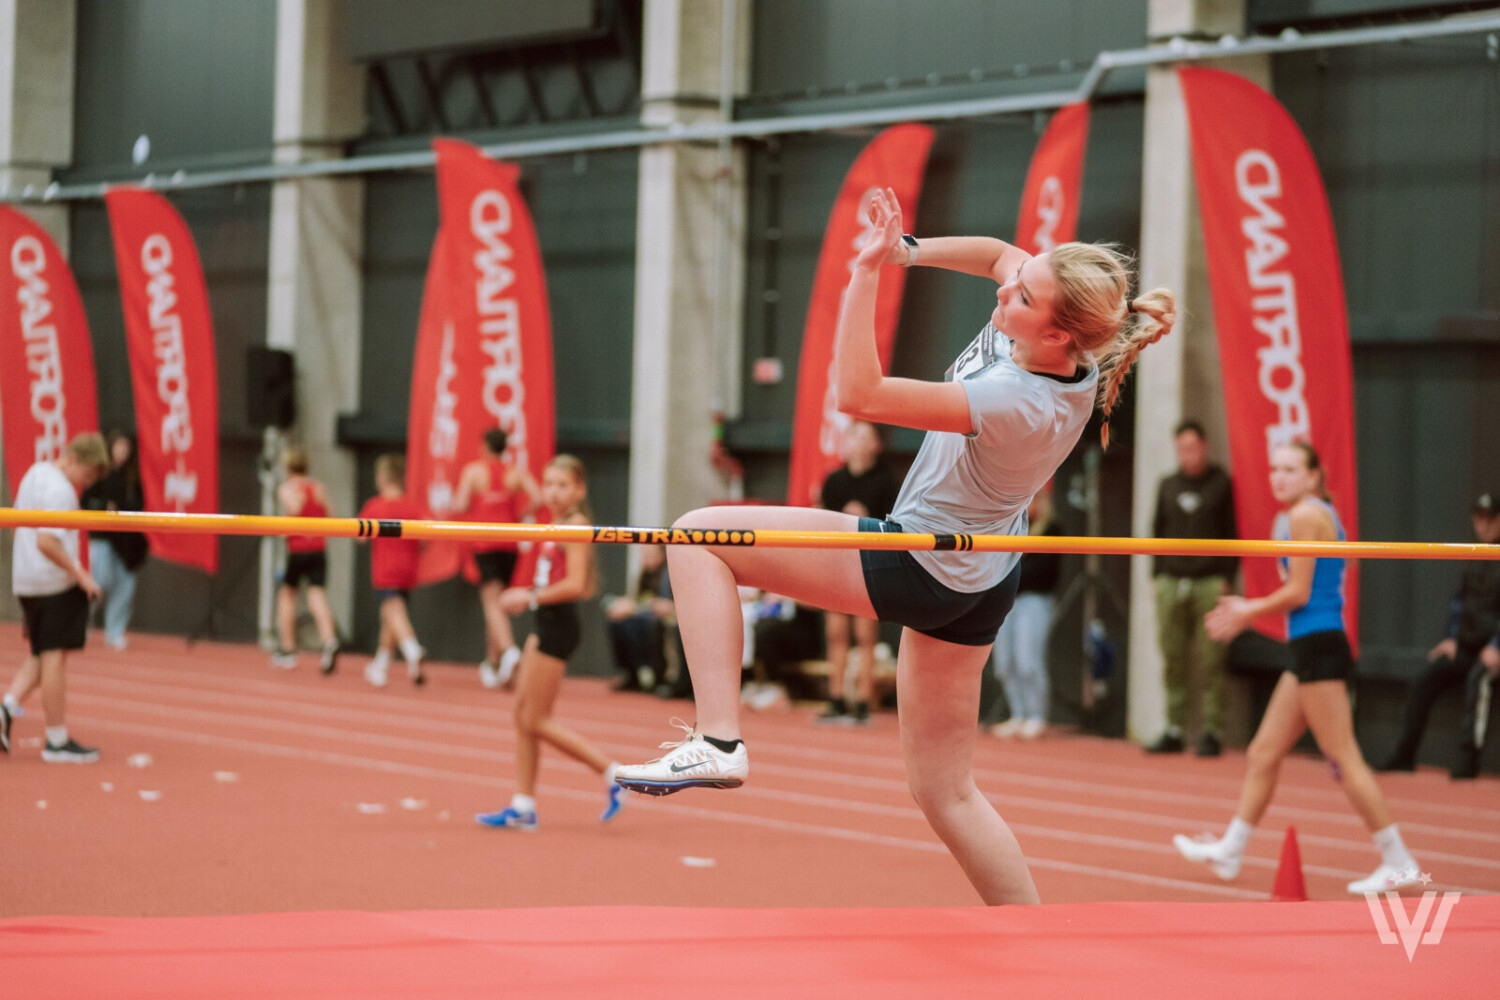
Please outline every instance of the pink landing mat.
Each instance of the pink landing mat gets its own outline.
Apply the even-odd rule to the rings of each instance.
[[[393,997],[704,998],[858,997],[862,1000],[921,997],[1255,997],[1369,998],[1494,996],[1500,971],[1500,897],[1462,896],[1439,928],[1440,894],[1424,906],[1421,896],[1405,897],[1399,916],[1381,899],[1382,929],[1367,901],[1288,903],[1084,903],[1023,908],[801,909],[721,909],[598,907],[412,912],[314,912],[183,918],[38,917],[0,920],[0,995],[19,998],[238,998]]]

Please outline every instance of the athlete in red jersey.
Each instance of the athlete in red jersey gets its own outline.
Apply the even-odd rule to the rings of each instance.
[[[454,514],[466,514],[466,520],[493,523],[515,523],[534,510],[540,501],[540,490],[534,478],[525,469],[512,466],[502,459],[508,443],[506,431],[495,427],[484,435],[484,456],[467,464],[461,472],[451,509]],[[500,603],[500,595],[510,584],[518,556],[518,544],[511,542],[489,542],[475,545],[475,557],[480,573],[480,598],[486,624],[486,658],[480,665],[481,682],[488,688],[499,687],[508,682],[521,654],[516,647],[509,619]]]
[[[616,765],[587,739],[557,722],[551,715],[570,658],[581,640],[577,603],[592,598],[597,578],[592,545],[585,543],[558,544],[548,541],[540,551],[533,586],[508,588],[501,596],[502,606],[513,615],[532,609],[536,614],[536,632],[527,639],[520,667],[515,704],[517,791],[507,809],[475,816],[482,825],[504,828],[534,829],[537,824],[535,793],[541,745],[544,741],[605,776],[606,802],[600,822],[612,820],[621,807],[624,792],[612,781]],[[588,524],[585,471],[580,461],[569,455],[558,455],[545,469],[542,486],[543,498],[559,524]]]
[[[336,626],[326,596],[326,546],[323,538],[312,536],[292,536],[287,539],[287,562],[277,594],[277,614],[279,633],[279,648],[272,658],[273,665],[288,670],[297,665],[295,631],[296,601],[300,584],[307,583],[307,603],[316,623],[321,639],[320,671],[326,675],[333,672],[339,649]],[[326,491],[321,483],[307,475],[309,466],[306,451],[296,446],[286,449],[283,460],[287,477],[277,490],[277,498],[285,514],[294,517],[327,517],[329,512]]]
[[[421,685],[426,681],[421,667],[425,652],[416,639],[407,608],[410,591],[416,586],[421,544],[413,539],[376,537],[369,540],[372,584],[376,592],[381,624],[377,653],[365,669],[365,677],[373,686],[384,687],[393,650],[399,646],[413,684]],[[404,493],[405,461],[399,454],[384,454],[377,459],[374,471],[378,494],[366,502],[358,517],[375,520],[420,519],[425,515],[420,505]]]

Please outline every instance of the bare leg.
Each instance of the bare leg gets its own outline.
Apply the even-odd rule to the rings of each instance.
[[[553,720],[551,715],[566,668],[566,662],[539,652],[537,637],[531,636],[527,641],[520,666],[514,716],[517,736],[517,790],[521,795],[534,796],[539,765],[540,744],[543,740],[603,775],[611,760],[582,736]]]
[[[319,632],[320,638],[325,646],[336,640],[336,628],[330,607],[327,600],[326,591],[323,587],[309,586],[307,592],[307,602]]]
[[[62,650],[49,650],[40,654],[39,659],[42,702],[46,726],[59,726],[66,724],[66,679],[65,670],[66,652]]]
[[[1372,833],[1389,827],[1392,821],[1386,803],[1372,772],[1362,755],[1354,735],[1346,685],[1342,680],[1310,682],[1300,685],[1302,711],[1322,752],[1337,764],[1346,796]]]
[[[32,691],[36,689],[40,682],[41,671],[40,660],[36,655],[28,655],[17,672],[7,694],[12,697],[16,704],[22,704]]]
[[[1299,682],[1292,672],[1282,672],[1264,716],[1247,752],[1247,772],[1243,782],[1237,816],[1252,827],[1259,822],[1274,793],[1281,763],[1307,728],[1299,692]]]
[[[908,630],[904,630],[898,660],[898,709],[909,784],[916,800],[935,832],[943,840],[986,904],[1035,903],[1040,901],[1020,847],[1011,831],[974,783],[972,758],[980,689],[980,674],[988,662],[990,648],[955,645]]]
[[[856,681],[856,699],[871,705],[874,701],[875,654],[878,637],[878,622],[872,619],[855,617],[851,620],[853,633],[860,655],[859,666]]]
[[[846,682],[850,644],[850,616],[834,612],[826,612],[825,617],[825,650],[830,669],[829,684],[829,698],[842,698],[847,695]]]
[[[378,636],[377,647],[378,651],[389,655],[394,651],[395,637],[389,623],[386,609],[390,602],[381,604],[381,625]]]
[[[295,635],[296,589],[282,584],[277,590],[277,618],[281,651],[292,652],[297,648]]]
[[[389,630],[392,644],[403,643],[409,639],[415,639],[414,631],[411,625],[404,600],[398,596],[385,601],[381,606],[382,634]]]
[[[501,608],[500,598],[505,586],[505,581],[492,580],[481,583],[480,590],[481,604],[486,626],[487,646],[487,661],[493,664],[498,664],[500,656],[515,644],[514,635],[509,618]]]
[[[857,550],[758,549],[753,547],[668,545],[669,567],[681,635],[693,683],[699,732],[725,740],[739,739],[739,683],[745,636],[737,585],[751,586],[834,611],[873,617]],[[675,524],[684,529],[728,528],[839,531],[857,530],[857,519],[851,515],[809,508],[707,508],[689,513]]]

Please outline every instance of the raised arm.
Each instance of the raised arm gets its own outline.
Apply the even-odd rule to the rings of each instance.
[[[835,336],[833,379],[838,409],[858,419],[926,430],[968,433],[973,429],[966,393],[960,384],[887,377],[882,371],[874,336],[875,305],[881,267],[906,252],[899,247],[902,232],[900,210],[892,191],[877,191],[869,204],[873,236],[857,256],[843,300]],[[976,252],[967,257],[962,252],[952,255],[978,269],[986,255]],[[1002,247],[1001,241],[989,241]]]
[[[916,266],[936,267],[994,280],[998,284],[1003,284],[1031,255],[1018,247],[997,238],[958,236],[919,238],[917,242]],[[907,258],[906,249],[899,246],[885,257],[885,263],[904,264]]]

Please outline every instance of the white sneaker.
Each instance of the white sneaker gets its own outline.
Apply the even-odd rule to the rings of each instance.
[[[522,653],[519,647],[512,646],[502,654],[495,672],[497,687],[505,687],[513,680],[516,668],[522,657]]]
[[[415,659],[406,659],[407,670],[410,681],[417,686],[425,685],[426,679],[422,666],[426,655],[425,649],[419,649]]]
[[[374,687],[385,687],[388,679],[386,665],[373,660],[364,667],[364,679]]]
[[[1368,877],[1347,884],[1347,892],[1356,895],[1387,891],[1394,891],[1404,887],[1416,884],[1422,880],[1417,864],[1413,863],[1408,866],[1400,868],[1382,864]]]
[[[482,686],[487,689],[497,689],[500,685],[498,674],[495,667],[488,661],[482,661],[479,665],[479,675]]]
[[[616,769],[615,782],[622,787],[643,794],[660,796],[695,787],[718,788],[737,788],[748,778],[748,756],[744,743],[740,742],[732,752],[726,753],[709,743],[690,726],[675,718],[671,722],[688,733],[682,741],[664,742],[660,746],[669,751],[661,757],[641,765],[620,766]]]
[[[296,652],[278,651],[271,656],[271,663],[273,667],[281,669],[294,669],[297,665],[297,656]]]
[[[1222,841],[1209,834],[1203,834],[1194,839],[1180,834],[1174,836],[1173,843],[1186,860],[1207,864],[1217,877],[1224,881],[1233,881],[1241,869],[1242,855],[1230,853],[1224,846]]]
[[[1017,734],[1021,739],[1032,740],[1040,738],[1046,731],[1046,723],[1040,719],[1027,719],[1021,725]]]
[[[1015,737],[1023,726],[1024,720],[1014,716],[1009,719],[991,727],[990,731],[993,736],[1003,739],[1009,739]]]

